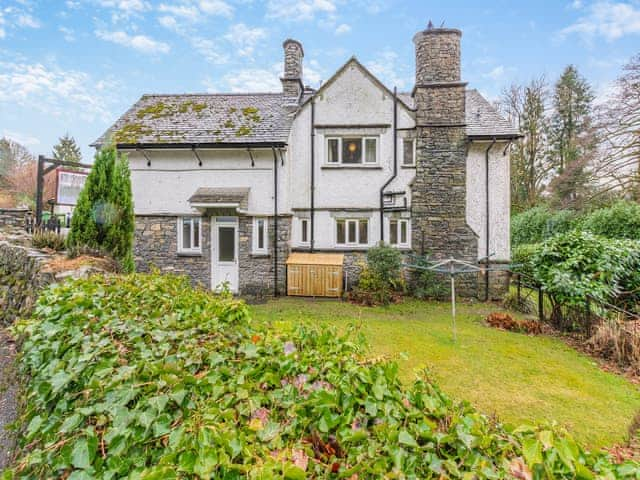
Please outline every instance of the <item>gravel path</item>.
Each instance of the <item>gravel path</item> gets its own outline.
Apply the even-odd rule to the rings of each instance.
[[[15,373],[14,364],[14,360],[16,353],[15,343],[9,334],[0,328],[0,472],[9,464],[14,443],[12,432],[6,430],[5,427],[16,419],[17,412],[17,396],[18,390]]]

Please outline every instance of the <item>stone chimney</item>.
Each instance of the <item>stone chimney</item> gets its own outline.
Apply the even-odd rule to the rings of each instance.
[[[453,257],[475,262],[477,258],[477,238],[466,222],[466,140],[465,117],[465,83],[461,81],[461,30],[446,28],[433,28],[431,24],[426,30],[418,32],[414,37],[416,61],[416,82],[413,92],[416,108],[416,175],[412,188],[412,235],[413,245],[416,250],[424,250],[436,258]],[[475,288],[475,282],[470,282],[470,288]]]
[[[298,99],[304,88],[302,80],[303,76],[303,63],[304,51],[301,43],[296,40],[288,39],[283,43],[284,55],[284,75],[281,79],[283,87],[283,92],[286,97]]]

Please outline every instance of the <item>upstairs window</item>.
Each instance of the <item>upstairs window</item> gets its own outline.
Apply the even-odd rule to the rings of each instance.
[[[336,221],[336,245],[344,246],[368,245],[368,237],[369,229],[368,219],[340,219]]]
[[[201,253],[201,221],[200,217],[181,217],[178,221],[178,251],[182,253]]]
[[[267,220],[264,218],[254,218],[253,233],[253,253],[264,254],[268,253],[268,239]]]
[[[403,165],[408,166],[416,165],[415,164],[416,148],[416,144],[415,139],[404,138],[403,141]]]
[[[327,140],[327,155],[326,162],[330,164],[343,164],[347,165],[368,164],[376,164],[378,161],[378,137],[329,137]]]
[[[390,245],[401,247],[409,247],[409,223],[408,219],[395,219],[393,218],[389,220],[389,241]]]

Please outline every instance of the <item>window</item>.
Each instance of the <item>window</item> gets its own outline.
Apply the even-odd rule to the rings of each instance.
[[[409,247],[409,221],[406,219],[393,219],[393,218],[389,220],[389,243],[394,246]]]
[[[309,243],[309,220],[307,219],[301,219],[300,224],[300,235],[301,243],[305,244]]]
[[[254,218],[253,231],[253,252],[255,253],[266,254],[268,251],[268,237],[267,220],[264,218]]]
[[[368,245],[368,219],[338,219],[336,222],[336,245]]]
[[[359,164],[374,164],[378,162],[377,151],[377,145],[378,141],[377,137],[333,137],[327,139],[327,163],[334,164],[356,165]]]
[[[403,141],[403,165],[415,165],[415,143],[416,145],[415,139],[404,138]]]
[[[181,217],[178,221],[178,251],[184,253],[201,253],[201,221],[200,217]]]

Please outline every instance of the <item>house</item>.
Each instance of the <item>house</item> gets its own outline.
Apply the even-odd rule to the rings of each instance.
[[[144,95],[95,143],[98,147],[110,139],[129,156],[136,218],[135,255],[139,270],[152,267],[191,275],[194,281],[214,288],[226,281],[233,291],[248,295],[285,290],[285,261],[292,251],[344,253],[345,270],[353,280],[366,250],[382,240],[404,251],[476,261],[506,262],[510,259],[509,224],[510,202],[508,145],[519,133],[476,91],[461,80],[460,30],[430,27],[415,34],[416,70],[415,86],[411,92],[394,93],[353,57],[316,91],[303,85],[303,46],[297,40],[286,39],[281,93]],[[469,290],[478,289],[472,280]]]

